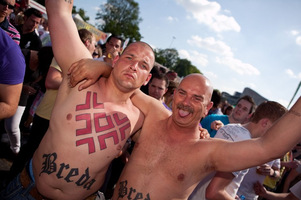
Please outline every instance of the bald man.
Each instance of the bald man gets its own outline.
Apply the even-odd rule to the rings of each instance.
[[[300,121],[301,113],[301,99],[299,99],[292,109],[261,138],[240,142],[233,143],[217,139],[200,139],[198,128],[198,124],[201,118],[206,115],[212,106],[211,97],[213,89],[209,80],[201,74],[191,74],[184,78],[174,93],[174,102],[172,106],[172,116],[157,100],[147,96],[141,92],[137,92],[132,99],[133,103],[146,115],[142,129],[131,156],[122,173],[114,191],[113,199],[160,199],[164,200],[177,199],[187,199],[199,181],[211,172],[215,170],[229,172],[261,164],[279,157],[301,140],[301,125]],[[288,124],[291,129],[286,131]],[[260,158],[256,155],[262,155]]]

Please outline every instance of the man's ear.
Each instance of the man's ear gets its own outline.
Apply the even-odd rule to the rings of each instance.
[[[152,76],[152,74],[149,74],[146,80],[143,85],[144,85],[144,86],[148,84],[146,83],[148,83]]]
[[[208,113],[211,108],[212,108],[213,104],[213,103],[211,100],[207,105],[205,111],[206,109],[205,114],[204,118]]]
[[[88,40],[87,39],[84,43],[85,47],[88,47],[90,45],[90,41]]]

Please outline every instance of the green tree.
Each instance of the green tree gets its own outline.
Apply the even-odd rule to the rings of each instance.
[[[81,17],[85,22],[89,21],[90,18],[89,17],[85,15],[85,12],[81,7],[77,12],[76,7],[77,6],[73,6],[72,10],[72,14],[79,14]]]
[[[176,71],[179,77],[184,77],[189,74],[194,73],[199,73],[203,74],[193,65],[192,65],[190,61],[186,59],[179,59],[174,68],[171,69],[175,71],[175,73]]]
[[[101,20],[104,22],[101,24],[97,24],[97,27],[104,32],[108,32],[123,36],[125,38],[130,38],[130,42],[136,41],[140,41],[142,37],[139,31],[139,23],[143,20],[139,16],[139,4],[132,0],[107,0],[107,3],[102,6],[100,10],[96,15],[96,20]]]
[[[170,48],[172,49],[155,49],[155,56],[156,62],[160,63],[161,64],[170,69],[171,69],[175,66],[178,61],[179,57],[179,55],[176,49]]]

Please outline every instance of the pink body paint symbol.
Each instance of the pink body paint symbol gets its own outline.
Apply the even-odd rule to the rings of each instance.
[[[86,128],[81,129],[77,129],[76,132],[76,136],[87,134],[91,134],[92,132],[91,117],[91,115],[89,114],[80,114],[82,115],[77,115],[76,117],[76,121],[85,120],[86,120]]]
[[[90,138],[87,138],[79,140],[76,141],[76,146],[82,145],[84,144],[88,144],[89,154],[96,152],[95,151],[95,147],[94,140],[91,136]]]
[[[117,113],[111,115],[107,115],[104,111],[103,113],[95,113],[93,114],[94,122],[92,122],[93,119],[91,118],[92,114],[88,114],[88,113],[76,115],[76,121],[85,120],[86,122],[86,127],[82,129],[76,129],[76,136],[86,135],[88,134],[92,134],[92,124],[94,124],[95,129],[97,136],[100,147],[100,151],[107,148],[106,139],[112,138],[115,145],[119,143],[118,132],[120,135],[120,140],[123,141],[126,137],[126,130],[130,129],[130,123],[128,118],[124,115]],[[95,147],[94,137],[87,137],[89,138],[80,139],[76,141],[76,146],[87,144],[88,146],[89,154],[94,153],[96,148]],[[87,92],[86,96],[86,100],[85,104],[81,104],[76,106],[76,111],[83,110],[91,108],[91,92]],[[93,92],[93,109],[104,109],[104,103],[97,103],[97,93]],[[114,124],[115,121],[116,127]]]
[[[87,92],[86,96],[86,100],[85,104],[81,104],[76,106],[76,111],[81,110],[90,109],[90,102],[91,96],[91,92]]]

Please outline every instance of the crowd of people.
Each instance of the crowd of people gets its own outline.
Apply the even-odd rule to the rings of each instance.
[[[0,199],[149,199],[284,199],[301,199],[301,122],[301,98],[288,110],[276,101],[266,101],[257,106],[251,96],[241,96],[235,105],[231,105],[222,98],[220,91],[214,89],[209,79],[201,74],[191,74],[180,79],[176,73],[155,62],[155,55],[151,46],[144,42],[133,42],[124,48],[124,38],[113,34],[106,41],[104,45],[100,45],[90,31],[76,28],[71,12],[73,1],[46,0],[47,18],[34,8],[28,8],[24,10],[17,9],[15,0],[0,0],[0,46],[3,50],[0,54],[0,121],[3,125],[3,131],[9,136],[10,150],[14,157],[5,185],[0,192]],[[22,134],[25,130],[29,135],[28,140],[22,145]]]

